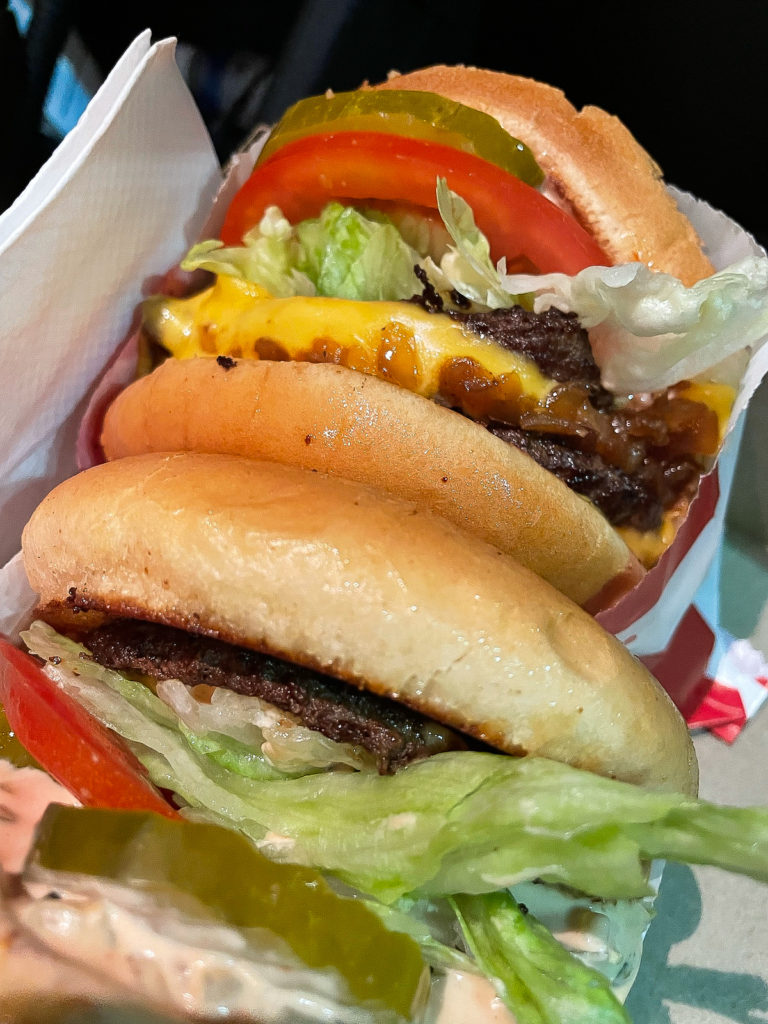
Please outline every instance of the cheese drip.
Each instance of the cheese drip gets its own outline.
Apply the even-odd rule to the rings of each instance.
[[[145,304],[144,330],[178,359],[206,355],[337,363],[389,381],[430,399],[441,396],[441,378],[447,370],[461,368],[468,378],[494,387],[501,399],[507,392],[509,402],[523,397],[530,404],[542,404],[556,383],[542,374],[532,360],[472,333],[445,314],[427,312],[415,303],[395,301],[366,302],[324,297],[273,298],[257,285],[221,274],[210,288],[187,299],[157,298]]]

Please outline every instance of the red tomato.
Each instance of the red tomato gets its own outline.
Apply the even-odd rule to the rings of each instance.
[[[119,738],[100,723],[48,678],[36,661],[0,635],[0,700],[10,725],[20,742],[47,772],[86,806],[154,811],[169,817],[179,817],[150,781],[144,768]]]
[[[278,205],[291,223],[317,215],[328,201],[393,200],[436,209],[436,178],[445,177],[449,187],[472,207],[477,225],[488,239],[494,262],[503,256],[511,263],[521,258],[531,262],[542,273],[559,271],[572,275],[590,265],[606,265],[608,261],[592,237],[579,224],[532,187],[486,160],[441,144],[389,134],[370,132],[307,136],[286,144],[257,168],[235,196],[227,214],[221,236],[226,245],[241,245],[243,234],[257,223],[269,205]]]

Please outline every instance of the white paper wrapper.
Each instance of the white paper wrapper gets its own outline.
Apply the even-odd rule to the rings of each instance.
[[[18,550],[20,530],[35,505],[52,486],[75,469],[74,439],[83,401],[130,326],[136,307],[154,275],[179,259],[198,234],[222,177],[218,162],[201,117],[174,62],[174,39],[150,46],[148,32],[138,38],[115,67],[82,118],[12,207],[0,217],[0,380],[4,385],[0,416],[0,564]]]
[[[743,429],[744,412],[757,387],[768,370],[768,344],[757,347],[744,372],[728,424],[725,442],[713,471],[702,481],[697,497],[676,541],[642,583],[614,608],[597,616],[604,626],[618,635],[637,656],[641,657],[671,693],[691,725],[724,729],[723,738],[734,739],[733,725],[740,727],[762,702],[748,698],[749,714],[739,694],[724,694],[727,706],[706,707],[707,697],[715,682],[730,688],[733,675],[720,669],[721,659],[733,639],[721,629],[716,598],[724,522]],[[754,238],[723,214],[701,200],[673,189],[674,197],[695,226],[716,269],[723,269],[743,257],[765,254]],[[753,682],[763,694],[768,691]]]
[[[156,277],[174,265],[196,238],[215,231],[229,196],[249,172],[258,145],[232,162],[223,192],[213,204],[223,179],[208,134],[174,61],[173,39],[150,46],[147,32],[130,47],[75,128],[13,207],[0,220],[0,379],[9,383],[0,416],[4,441],[0,457],[0,564],[18,550],[21,529],[35,504],[54,484],[76,470],[74,435],[82,412],[103,370],[129,332],[138,304]],[[716,639],[716,610],[697,611],[714,638],[706,652],[700,642],[693,653],[673,644],[689,618],[692,602],[716,559],[740,437],[741,415],[768,366],[768,345],[753,356],[742,381],[724,449],[713,472],[704,481],[679,538],[641,585],[599,620],[656,670],[668,650],[675,654],[674,672],[664,685],[676,686],[691,658],[685,713],[696,709],[716,668],[706,659],[723,656]],[[675,192],[678,202],[694,222],[717,269],[761,250],[753,238],[721,213],[689,195]],[[12,632],[28,598],[16,563],[10,564],[0,582],[0,628]]]

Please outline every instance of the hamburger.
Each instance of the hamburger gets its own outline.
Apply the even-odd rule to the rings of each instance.
[[[349,93],[312,97],[290,109],[267,137],[253,172],[226,210],[220,238],[197,245],[181,265],[206,277],[186,297],[157,296],[144,304],[142,370],[161,364],[121,394],[104,421],[101,446],[108,459],[148,451],[187,449],[268,458],[350,478],[430,508],[510,554],[590,611],[599,611],[635,585],[668,547],[721,443],[734,397],[734,364],[722,360],[761,338],[765,328],[765,265],[758,259],[716,274],[689,220],[678,210],[653,161],[618,120],[593,107],[577,112],[558,89],[526,79],[477,69],[435,67]]]
[[[551,1020],[627,1020],[619,1001],[637,970],[640,940],[649,919],[649,861],[669,857],[713,864],[768,880],[768,818],[765,811],[715,808],[696,800],[697,766],[687,727],[663,690],[621,643],[567,597],[505,554],[420,506],[327,474],[230,455],[169,453],[127,456],[65,480],[42,502],[23,533],[23,561],[39,602],[34,623],[22,634],[29,651],[45,663],[44,676],[127,745],[182,817],[226,824],[251,839],[270,860],[309,867],[419,946],[434,978],[431,1000],[414,1003],[412,1017],[430,1020],[460,997],[463,977],[483,991],[472,1019],[508,1012],[521,1023],[545,1012]],[[77,899],[64,898],[43,919],[77,921]],[[79,854],[64,858],[71,878],[103,870]],[[69,845],[44,841],[31,867],[51,869],[50,852]],[[583,959],[573,960],[537,919],[548,922]],[[227,869],[212,869],[214,891],[227,884]],[[32,750],[45,766],[49,741]],[[0,672],[6,705],[10,676]],[[35,933],[46,942],[57,927]]]

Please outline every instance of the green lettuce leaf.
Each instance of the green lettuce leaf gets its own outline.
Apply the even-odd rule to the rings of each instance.
[[[194,245],[181,264],[182,269],[192,271],[200,269],[235,277],[262,286],[273,296],[279,298],[301,295],[310,296],[316,294],[315,284],[298,268],[300,253],[298,240],[290,224],[276,207],[271,207],[265,213],[259,225],[245,237],[246,245],[226,247],[219,240],[206,240]]]
[[[240,278],[263,287],[273,296],[316,295],[371,301],[409,298],[422,289],[414,273],[414,265],[420,262],[421,255],[409,245],[389,218],[374,211],[366,213],[333,201],[325,207],[319,217],[305,220],[292,227],[277,207],[270,207],[257,227],[246,235],[243,246],[225,248],[221,242],[210,240],[195,245],[181,264],[184,270],[203,269]]]
[[[463,927],[467,942],[484,973],[493,978],[504,1001],[513,1011],[518,1024],[559,1024],[564,1021],[574,1024],[629,1024],[629,1018],[605,977],[572,957],[533,916],[524,913],[509,893],[504,892],[478,896],[457,895],[452,901]]]
[[[456,248],[443,255],[439,265],[440,273],[448,279],[452,287],[467,298],[490,309],[509,307],[520,303],[520,297],[506,290],[499,275],[490,258],[490,246],[485,236],[476,225],[471,207],[459,196],[448,188],[446,180],[439,177],[436,191],[439,211]]]
[[[345,207],[338,203],[329,203],[317,219],[303,221],[295,228],[302,254],[301,269],[315,283],[318,294],[356,300],[390,300],[408,298],[421,290],[413,269],[420,259],[419,254],[408,245],[392,222],[383,215],[371,213],[365,214],[353,207]]]

